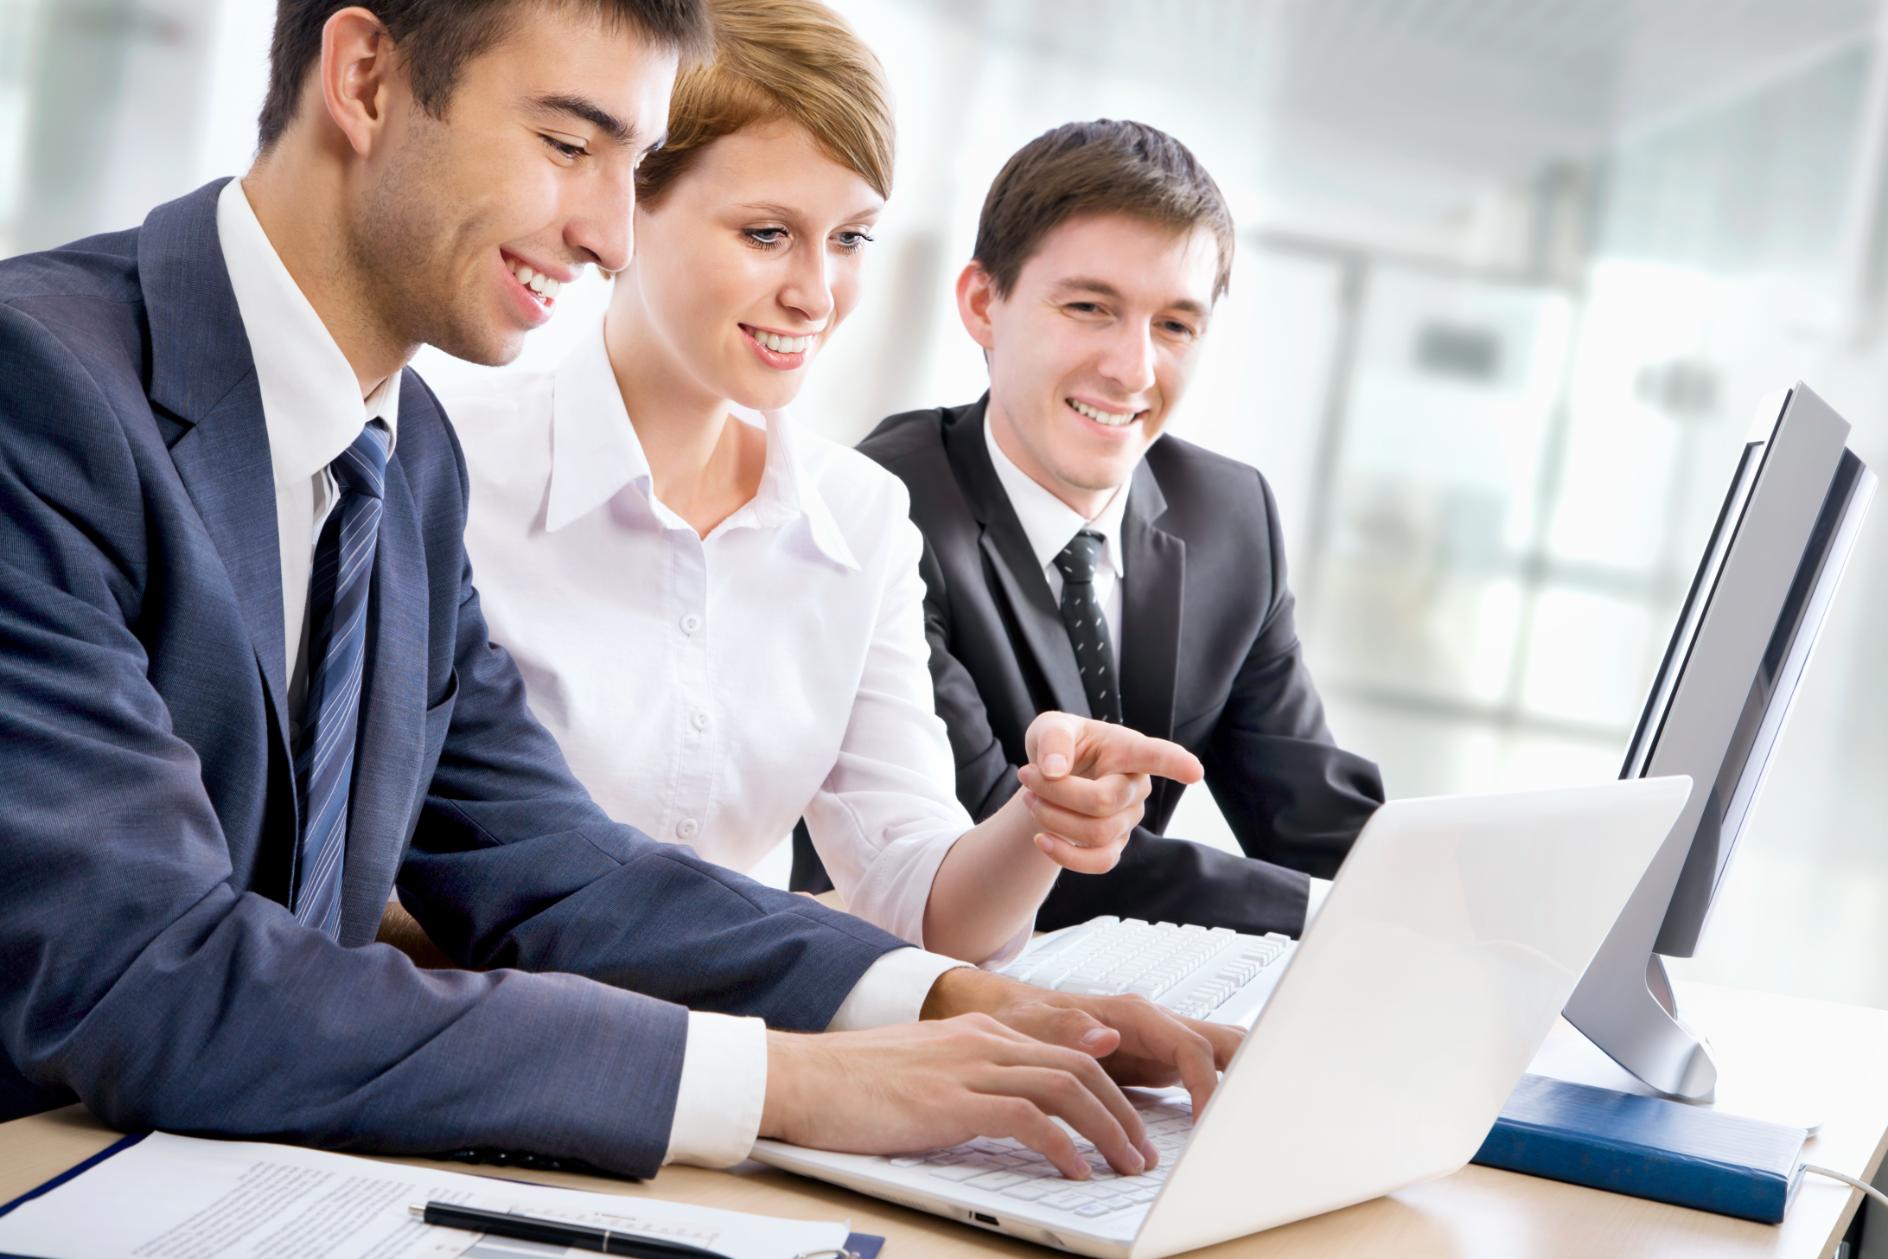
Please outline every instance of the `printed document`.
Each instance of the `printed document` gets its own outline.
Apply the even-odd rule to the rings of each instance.
[[[849,1231],[843,1223],[817,1223],[763,1217],[625,1195],[580,1191],[386,1163],[281,1145],[203,1140],[156,1133],[0,1218],[0,1254],[56,1259],[518,1259],[584,1258],[593,1252],[494,1238],[423,1224],[408,1207],[438,1201],[547,1218],[699,1246],[736,1259],[781,1259],[831,1255],[844,1245]]]

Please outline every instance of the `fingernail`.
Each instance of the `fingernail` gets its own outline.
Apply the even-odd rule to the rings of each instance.
[[[1157,1166],[1159,1158],[1158,1152],[1150,1141],[1143,1140],[1139,1148],[1144,1158],[1146,1166]]]
[[[1052,842],[1046,835],[1038,834],[1033,837],[1033,841],[1038,848],[1046,855],[1053,855],[1054,849]]]
[[[1045,758],[1042,769],[1046,775],[1053,776],[1058,776],[1068,773],[1069,763],[1067,757],[1061,754],[1051,754]]]
[[[1088,1047],[1098,1047],[1108,1039],[1108,1031],[1104,1028],[1095,1028],[1086,1033],[1081,1039],[1081,1044]]]
[[[1131,1174],[1139,1174],[1145,1170],[1147,1165],[1145,1158],[1136,1150],[1130,1150],[1132,1157],[1130,1162]]]

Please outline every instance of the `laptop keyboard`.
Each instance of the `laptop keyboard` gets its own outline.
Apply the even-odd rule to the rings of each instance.
[[[1137,993],[1185,1017],[1206,1019],[1236,993],[1287,954],[1294,942],[1282,935],[1250,936],[1229,930],[1103,916],[1044,941],[1030,949],[1000,972],[1021,981],[1057,991],[1098,994]]]
[[[1137,1176],[1117,1176],[1094,1147],[1079,1137],[1075,1138],[1093,1173],[1088,1181],[1068,1180],[1042,1155],[1014,1140],[983,1138],[929,1154],[892,1158],[891,1165],[919,1169],[937,1179],[993,1192],[1012,1199],[1066,1211],[1081,1219],[1092,1219],[1151,1204],[1187,1139],[1191,1123],[1191,1109],[1184,1103],[1161,1101],[1138,1106],[1149,1138],[1161,1157],[1156,1168]]]

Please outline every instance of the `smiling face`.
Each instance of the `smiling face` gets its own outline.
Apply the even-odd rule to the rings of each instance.
[[[1193,373],[1212,304],[1220,253],[1214,235],[1204,228],[1178,231],[1128,216],[1103,214],[1072,219],[1051,230],[1020,270],[1012,292],[1000,297],[980,264],[967,266],[958,284],[960,314],[974,339],[987,351],[991,382],[988,421],[1001,448],[1021,470],[1085,517],[1093,518],[1125,482],[1177,408]]]
[[[803,128],[781,120],[744,128],[711,142],[654,204],[636,210],[637,257],[615,286],[609,319],[618,370],[666,377],[678,391],[763,411],[782,408],[800,392],[812,361],[858,301],[865,249],[884,200],[862,177],[825,154]]]
[[[465,65],[442,118],[434,119],[398,84],[385,94],[387,140],[364,166],[356,211],[348,226],[347,254],[381,323],[409,344],[430,343],[460,358],[489,365],[507,362],[521,351],[525,333],[550,319],[559,285],[575,278],[587,264],[618,271],[630,258],[634,167],[663,135],[678,55],[655,46],[633,29],[605,24],[579,6],[550,5]]]

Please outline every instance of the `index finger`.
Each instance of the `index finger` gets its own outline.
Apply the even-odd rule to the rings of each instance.
[[[1089,732],[1092,758],[1091,777],[1109,773],[1152,774],[1189,784],[1203,780],[1204,770],[1198,758],[1181,746],[1168,740],[1148,736],[1123,726],[1105,725],[1099,730]]]

